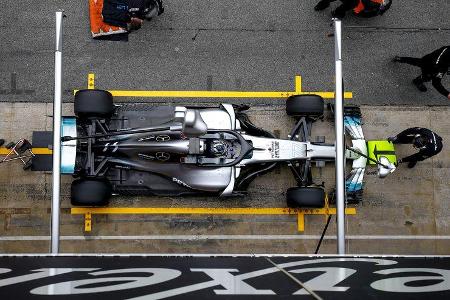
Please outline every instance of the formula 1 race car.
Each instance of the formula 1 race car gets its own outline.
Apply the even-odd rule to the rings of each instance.
[[[273,169],[279,162],[288,164],[299,186],[288,189],[286,194],[288,207],[324,207],[325,195],[324,188],[312,182],[311,167],[313,162],[319,165],[335,159],[335,144],[325,144],[324,139],[310,140],[312,124],[324,115],[324,100],[318,95],[298,95],[289,97],[286,102],[286,113],[298,120],[287,139],[276,138],[273,134],[252,124],[245,112],[248,106],[224,104],[214,107],[154,106],[147,104],[114,105],[112,96],[109,92],[100,90],[79,90],[75,96],[74,109],[75,117],[64,117],[62,124],[62,173],[73,174],[76,178],[71,185],[71,202],[77,206],[106,206],[112,194],[172,196],[197,195],[236,196],[243,195],[254,178]],[[346,158],[352,160],[352,170],[347,180],[347,202],[358,202],[362,194],[364,173],[368,160],[376,162],[380,176],[385,176],[396,168],[385,156],[371,158],[361,127],[361,113],[357,107],[345,108],[345,128],[352,138],[352,145],[346,152]]]

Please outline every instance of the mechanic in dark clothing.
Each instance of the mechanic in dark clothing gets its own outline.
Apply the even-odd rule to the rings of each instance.
[[[412,144],[415,148],[419,149],[419,152],[414,154],[398,160],[398,163],[408,162],[408,168],[413,168],[418,161],[422,161],[437,154],[442,150],[443,146],[441,137],[432,131],[426,128],[414,127],[415,128],[410,128],[403,131],[394,137],[390,137],[387,139],[395,144]]]
[[[104,22],[111,25],[126,28],[129,30],[138,29],[142,26],[144,19],[150,20],[152,18],[163,13],[164,11],[162,0],[104,0],[102,14]]]
[[[422,74],[413,80],[413,84],[422,92],[428,91],[424,83],[425,82],[432,81],[432,85],[436,88],[437,91],[446,97],[450,100],[450,93],[447,89],[443,87],[441,81],[444,75],[449,72],[450,60],[450,46],[445,46],[421,58],[403,57],[396,56],[393,60],[394,62],[405,63],[416,66],[421,68]]]
[[[332,16],[340,19],[344,18],[347,11],[353,10],[354,14],[360,17],[368,18],[384,14],[391,6],[393,0],[339,0],[343,3],[332,12]],[[314,8],[317,12],[325,9],[329,6],[331,2],[335,2],[337,0],[321,0]]]

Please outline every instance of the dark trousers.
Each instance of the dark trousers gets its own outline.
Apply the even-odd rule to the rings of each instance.
[[[429,70],[428,65],[424,63],[423,58],[405,57],[400,57],[400,63],[404,63],[415,66],[421,68],[421,70],[422,74],[418,76],[415,80],[415,81],[419,83],[422,82],[427,82],[431,80],[432,78],[432,72],[433,71]]]
[[[418,134],[423,134],[421,135],[425,134],[423,133],[425,129],[417,127],[413,127],[404,130],[396,135],[396,139],[394,143],[397,144],[412,144],[415,136]]]
[[[341,4],[332,12],[333,16],[341,19],[344,17],[345,17],[347,11],[349,11],[358,5],[358,0],[340,0]],[[338,0],[322,0],[318,3],[323,3],[329,5],[330,5],[331,2],[334,2]]]

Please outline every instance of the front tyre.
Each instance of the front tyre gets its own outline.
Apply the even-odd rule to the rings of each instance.
[[[323,208],[325,204],[325,193],[323,188],[317,187],[295,187],[287,189],[286,196],[287,206],[293,208]]]
[[[75,94],[74,105],[74,111],[76,116],[82,119],[100,118],[109,119],[114,112],[115,107],[114,107],[112,94],[107,91],[101,90],[91,90],[88,89],[84,90],[80,90]]]
[[[286,112],[289,116],[300,117],[306,117],[317,118],[323,116],[324,112],[324,101],[322,97],[317,95],[295,95],[289,97],[286,101]]]
[[[83,177],[72,182],[71,189],[71,204],[74,206],[104,206],[108,205],[110,197],[112,196],[112,186],[108,179],[103,179],[92,178],[87,179]]]

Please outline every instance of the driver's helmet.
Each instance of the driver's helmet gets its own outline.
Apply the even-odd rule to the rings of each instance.
[[[225,142],[221,140],[213,140],[213,142],[211,144],[211,152],[216,156],[222,156],[226,154],[227,150],[227,148]]]

